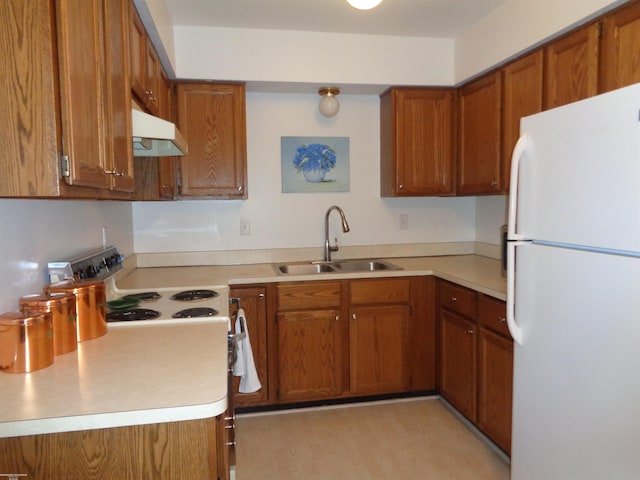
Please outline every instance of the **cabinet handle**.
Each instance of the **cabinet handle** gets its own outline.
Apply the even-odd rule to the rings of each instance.
[[[470,334],[474,334],[474,330],[472,329],[470,329],[466,331],[468,332],[466,333]]]
[[[357,318],[356,314],[354,314],[356,313],[352,314],[352,320],[356,320]]]
[[[400,184],[398,188],[400,189],[398,190],[402,190],[406,187],[402,184]]]
[[[453,296],[452,295],[451,300],[452,302],[456,302],[457,301],[457,297]]]
[[[263,299],[265,298],[265,294],[262,293],[261,292],[258,296],[259,299]]]
[[[242,192],[243,190],[243,186],[238,186],[237,189],[238,192]]]
[[[491,186],[494,187],[498,186],[497,185],[497,181],[495,180],[491,182]]]
[[[506,323],[506,318],[504,317],[499,317],[498,319],[499,323]]]
[[[120,176],[124,176],[126,172],[122,171],[118,172],[119,171],[111,170],[107,170],[103,172],[105,173],[103,174],[109,175]]]

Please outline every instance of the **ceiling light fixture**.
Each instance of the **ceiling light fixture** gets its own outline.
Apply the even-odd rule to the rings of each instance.
[[[347,0],[348,3],[353,7],[360,10],[368,10],[374,8],[380,4],[383,0]]]
[[[319,110],[321,114],[327,117],[333,117],[338,113],[340,105],[336,97],[340,92],[339,88],[331,87],[322,87],[318,92],[322,97],[319,103]]]

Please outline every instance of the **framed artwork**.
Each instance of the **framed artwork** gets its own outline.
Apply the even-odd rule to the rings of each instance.
[[[281,142],[282,193],[336,192],[349,192],[349,137],[304,137],[282,136]]]

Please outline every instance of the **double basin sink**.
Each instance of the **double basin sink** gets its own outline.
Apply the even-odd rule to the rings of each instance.
[[[402,268],[384,260],[372,259],[355,259],[353,260],[340,260],[329,262],[318,261],[314,262],[301,262],[280,264],[273,267],[278,275],[307,275],[325,273],[342,273],[369,272],[391,270],[402,270]]]

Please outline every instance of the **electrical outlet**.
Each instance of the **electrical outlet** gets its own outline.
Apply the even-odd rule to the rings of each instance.
[[[409,219],[408,214],[402,212],[399,216],[399,226],[401,230],[408,230],[409,228]]]
[[[250,235],[250,220],[247,218],[241,218],[240,221],[240,235]]]

